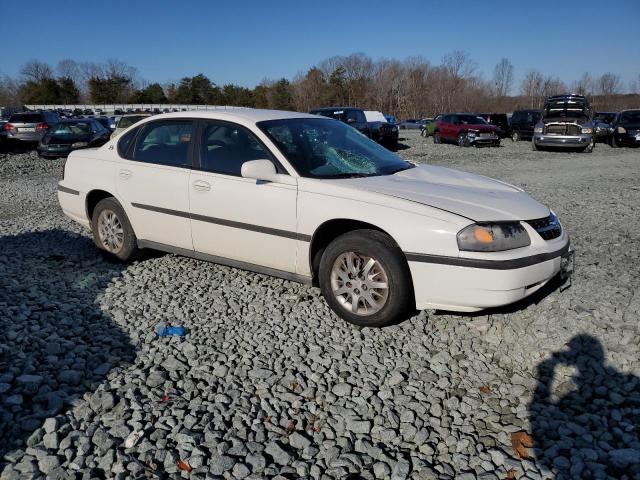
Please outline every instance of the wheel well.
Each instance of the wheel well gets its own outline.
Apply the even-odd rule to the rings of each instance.
[[[86,212],[88,220],[91,222],[94,210],[98,202],[106,198],[113,197],[113,195],[108,192],[101,190],[93,190],[87,194],[86,201]]]
[[[309,252],[309,258],[312,276],[314,285],[317,286],[320,262],[323,253],[327,246],[337,237],[350,231],[361,229],[370,229],[379,231],[387,235],[392,238],[389,234],[380,228],[372,224],[361,221],[349,219],[334,219],[326,222],[319,226],[312,236]]]

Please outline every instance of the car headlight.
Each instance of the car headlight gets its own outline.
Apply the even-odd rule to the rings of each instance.
[[[469,131],[471,132],[467,132],[467,136],[470,137],[474,137],[476,136],[476,132],[475,132]]]
[[[582,134],[591,134],[593,131],[593,129],[591,128],[582,128],[581,130]]]
[[[528,234],[522,225],[518,222],[506,222],[502,223],[481,223],[469,225],[460,231],[457,235],[457,241],[459,249],[463,251],[486,252],[494,252],[514,249],[530,245],[531,241]]]
[[[622,134],[626,133],[626,129],[623,127],[619,126],[617,129],[618,133]]]
[[[88,142],[76,142],[71,145],[73,149],[74,148],[78,148],[85,147],[88,145]]]
[[[535,133],[543,133],[543,127],[535,127],[534,130]]]

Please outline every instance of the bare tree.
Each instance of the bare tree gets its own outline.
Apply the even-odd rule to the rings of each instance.
[[[31,60],[26,63],[22,66],[20,73],[30,80],[38,82],[45,79],[51,78],[53,75],[53,71],[50,65],[46,63],[35,60]]]
[[[585,72],[579,79],[573,82],[571,88],[572,92],[581,95],[593,95],[594,83],[593,78],[589,72]]]
[[[600,76],[597,83],[598,93],[603,96],[608,97],[615,94],[620,93],[622,84],[620,76],[616,74],[610,72],[606,72]]]
[[[507,96],[511,90],[513,82],[514,68],[511,62],[507,58],[503,58],[495,65],[493,76],[493,85],[496,96],[501,97]]]
[[[539,71],[532,69],[527,72],[521,84],[521,94],[528,99],[528,103],[531,108],[539,106],[541,97],[543,96],[542,90],[544,81],[544,77]]]

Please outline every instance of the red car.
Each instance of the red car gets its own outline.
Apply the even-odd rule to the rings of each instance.
[[[500,146],[499,128],[486,122],[484,119],[473,114],[460,113],[443,115],[441,119],[436,122],[436,127],[434,133],[434,143],[446,143],[444,142],[457,143],[459,146],[482,145]]]

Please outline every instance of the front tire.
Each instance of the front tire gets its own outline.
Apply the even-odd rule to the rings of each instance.
[[[99,201],[94,209],[92,217],[92,230],[94,241],[98,248],[103,250],[122,261],[132,260],[138,256],[140,252],[137,246],[137,239],[126,214],[119,202],[113,196]]]
[[[470,146],[468,137],[466,133],[460,133],[458,136],[457,140],[458,146],[462,147],[466,147]]]
[[[511,136],[513,142],[517,142],[521,140],[521,136],[519,132],[515,131],[514,131]]]
[[[319,272],[319,282],[322,293],[329,306],[338,316],[355,325],[371,327],[383,327],[404,319],[409,311],[415,307],[412,284],[409,269],[403,253],[389,236],[379,231],[363,229],[346,233],[335,239],[327,248],[321,258]]]
[[[441,139],[440,132],[436,131],[435,133],[434,131],[433,140],[434,144],[438,144],[442,143]]]
[[[587,153],[592,153],[594,149],[595,145],[594,141],[592,140],[582,151],[582,152]]]
[[[541,149],[535,142],[532,138],[531,146],[533,151],[540,151]]]
[[[421,129],[421,136],[425,138],[427,138],[429,136],[428,131],[427,129]]]

